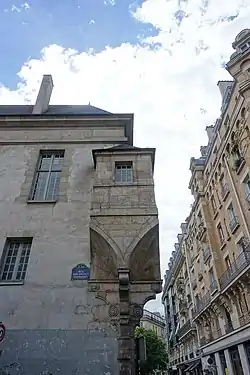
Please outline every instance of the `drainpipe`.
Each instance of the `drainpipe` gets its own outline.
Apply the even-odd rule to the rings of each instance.
[[[227,161],[225,159],[225,163],[228,174],[233,191],[237,202],[240,214],[242,218],[243,223],[245,227],[249,240],[250,238],[250,233],[245,216],[240,202],[238,194],[236,190],[235,186],[230,170],[229,166]],[[217,133],[218,135],[219,140],[221,143],[221,138],[219,132]]]

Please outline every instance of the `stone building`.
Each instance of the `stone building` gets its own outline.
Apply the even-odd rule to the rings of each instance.
[[[157,335],[159,337],[165,342],[166,338],[166,327],[165,318],[158,312],[153,312],[146,309],[144,309],[143,314],[143,315],[140,322],[140,326],[144,328],[153,330]]]
[[[199,374],[200,360],[205,374],[250,375],[250,369],[250,219],[250,132],[250,30],[247,29],[238,34],[233,44],[235,51],[227,64],[226,68],[232,77],[232,81],[219,81],[218,86],[222,96],[221,114],[213,126],[207,126],[208,144],[201,148],[201,156],[190,161],[191,178],[189,186],[194,197],[194,202],[191,211],[182,228],[182,236],[178,242],[177,249],[172,255],[166,276],[163,297],[169,329],[176,328],[173,334],[169,336],[170,358],[170,368],[173,373]],[[177,308],[182,294],[185,300],[185,319]],[[183,330],[189,342],[189,354],[185,348]],[[185,288],[177,291],[177,284],[184,281]],[[188,292],[192,302],[188,303]],[[188,285],[192,286],[187,291]]]
[[[91,106],[49,105],[53,84],[51,76],[44,75],[35,105],[0,105],[0,253],[1,257],[0,280],[0,320],[5,324],[7,331],[6,338],[2,346],[1,367],[14,363],[21,374],[85,374],[134,375],[135,349],[133,335],[135,326],[140,324],[144,304],[161,291],[158,234],[158,213],[155,200],[153,176],[155,149],[133,147],[133,114],[113,114]]]

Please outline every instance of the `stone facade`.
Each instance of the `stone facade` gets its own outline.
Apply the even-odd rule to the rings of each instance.
[[[236,38],[233,46],[236,50],[227,65],[227,69],[233,77],[233,81],[220,81],[218,85],[222,96],[221,114],[215,125],[206,127],[209,141],[207,146],[201,147],[201,158],[191,158],[190,166],[191,176],[189,187],[194,197],[194,202],[190,213],[182,227],[182,235],[178,235],[178,245],[170,260],[169,269],[166,273],[163,300],[166,308],[168,321],[174,321],[174,326],[168,325],[173,342],[169,340],[170,358],[170,368],[173,374],[182,373],[198,374],[202,373],[222,375],[226,373],[233,375],[248,375],[250,371],[250,347],[249,336],[250,314],[250,291],[249,287],[250,273],[250,197],[250,135],[249,131],[250,121],[249,113],[250,85],[250,29],[242,31]],[[183,287],[181,294],[177,287],[178,281],[190,286],[189,294],[192,299],[188,305],[187,291]],[[183,347],[185,348],[185,338],[195,343],[190,351],[183,357]],[[185,319],[179,309],[180,298],[184,298],[186,309],[182,309]],[[171,310],[171,304],[174,300],[174,309]]]
[[[5,325],[7,330],[5,342],[0,347],[3,351],[0,359],[1,367],[14,363],[10,371],[28,375],[43,374],[77,374],[130,375],[134,374],[135,355],[134,351],[133,330],[139,322],[144,304],[161,290],[159,259],[157,210],[154,197],[153,170],[154,150],[134,148],[132,144],[133,115],[113,115],[90,106],[85,114],[81,106],[73,106],[76,113],[69,115],[62,105],[58,115],[23,113],[26,109],[6,108],[0,107],[0,253],[1,257],[0,306],[0,319]],[[31,194],[41,151],[64,151],[58,196],[55,200],[34,200]],[[4,280],[3,274],[6,263],[6,240],[21,241],[25,239],[33,239],[25,278],[17,281],[16,279]],[[114,179],[115,161],[132,161],[133,169],[133,182],[116,184]],[[79,264],[84,264],[90,268],[90,280],[71,280],[72,269]],[[147,260],[142,268],[139,260],[147,250]],[[115,150],[117,145],[125,146]]]

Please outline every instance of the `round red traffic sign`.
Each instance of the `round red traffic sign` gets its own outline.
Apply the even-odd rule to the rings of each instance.
[[[5,326],[1,321],[0,323],[0,343],[3,342],[3,341],[5,337],[6,330]]]

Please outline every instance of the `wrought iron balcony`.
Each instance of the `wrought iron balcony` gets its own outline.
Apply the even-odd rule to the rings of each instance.
[[[232,218],[229,224],[230,229],[231,233],[235,233],[233,232],[239,227],[239,223],[238,218],[239,217],[236,216],[232,217]]]
[[[222,186],[221,190],[221,194],[222,200],[225,200],[228,195],[230,190],[229,191],[229,187],[227,183],[224,183]]]
[[[203,250],[203,255],[204,263],[206,263],[211,256],[212,255],[211,250],[210,248],[207,248]]]
[[[189,332],[196,329],[195,328],[195,327],[191,325],[191,323],[189,319],[178,331],[178,335],[179,339],[186,335]]]
[[[248,246],[247,251],[242,252],[236,259],[227,269],[222,275],[219,280],[219,282],[221,290],[225,289],[233,280],[236,280],[239,275],[250,266],[250,246]]]

